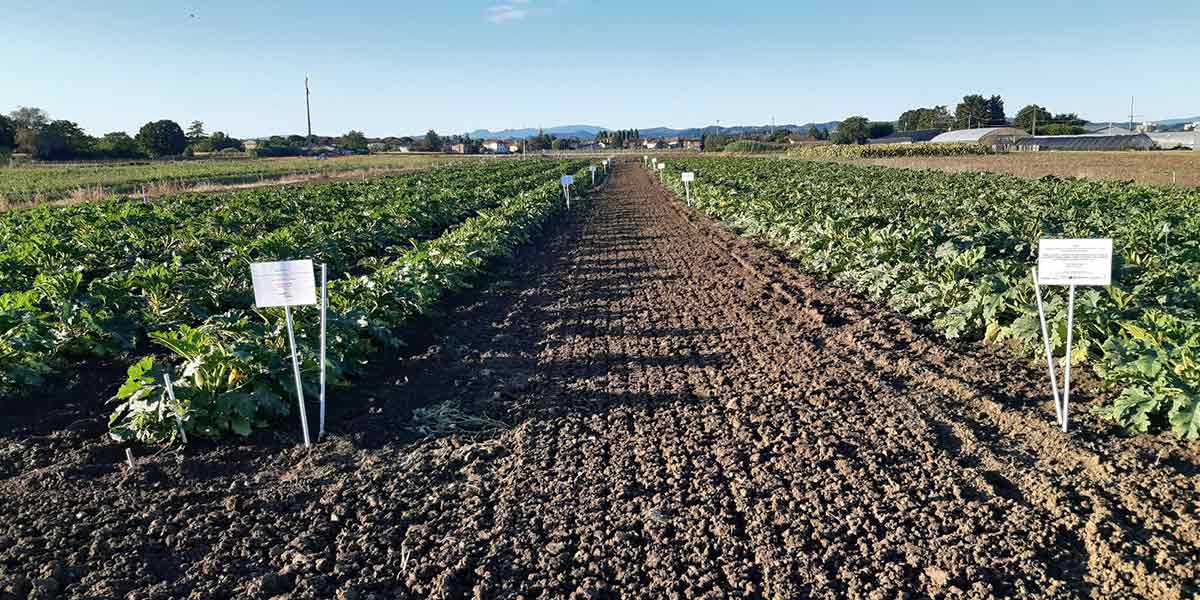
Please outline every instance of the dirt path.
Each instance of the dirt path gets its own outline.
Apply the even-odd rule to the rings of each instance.
[[[314,451],[257,446],[202,448],[150,458],[135,475],[125,476],[116,448],[86,441],[0,483],[0,581],[60,587],[68,597],[197,598],[276,596],[299,598],[545,597],[708,598],[1069,597],[1194,598],[1200,591],[1200,485],[1195,448],[1165,439],[1120,439],[1085,415],[1071,438],[1056,431],[1037,370],[974,346],[956,347],[884,310],[797,273],[786,262],[682,209],[633,164],[623,164],[604,189],[520,257],[511,277],[454,314],[437,347],[405,362],[393,379],[370,388],[370,411],[334,422],[334,437]],[[501,430],[478,435],[441,434],[413,442],[408,405],[449,407],[509,424]],[[4,440],[0,453],[35,452],[40,440]],[[449,421],[422,417],[428,427]]]

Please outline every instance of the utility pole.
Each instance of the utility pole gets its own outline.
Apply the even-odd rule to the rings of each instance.
[[[307,74],[305,80],[306,104],[307,132],[307,141],[310,148],[312,145],[311,115],[309,97],[310,93],[309,86],[309,78]]]
[[[1130,111],[1130,116],[1129,114],[1130,122],[1130,126],[1129,128],[1131,133],[1135,132],[1134,125],[1134,98],[1135,97],[1131,96]]]

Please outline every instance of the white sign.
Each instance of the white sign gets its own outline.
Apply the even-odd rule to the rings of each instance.
[[[657,169],[660,170],[664,170],[665,168],[665,163],[657,163]]]
[[[311,259],[258,263],[251,263],[251,272],[256,306],[260,308],[317,304],[315,289],[314,267]]]
[[[573,184],[573,175],[565,175],[561,177],[561,182],[563,186],[568,186]]]
[[[1038,270],[1038,285],[1106,286],[1111,285],[1112,248],[1112,239],[1041,239],[1039,245]]]
[[[682,182],[691,182],[695,180],[694,172],[682,172]]]

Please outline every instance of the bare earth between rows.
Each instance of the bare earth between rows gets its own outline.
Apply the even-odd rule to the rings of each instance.
[[[331,437],[310,452],[297,447],[290,431],[240,444],[204,445],[146,456],[135,473],[120,466],[120,449],[102,440],[99,408],[81,409],[70,426],[48,430],[44,423],[0,430],[0,597],[287,598],[562,597],[597,598],[1197,597],[1200,547],[1196,450],[1167,438],[1118,438],[1099,420],[1082,413],[1071,436],[1056,431],[1043,377],[1032,364],[994,349],[945,342],[935,333],[790,267],[786,260],[682,207],[635,164],[620,164],[604,186],[522,252],[501,279],[474,300],[449,311],[433,348],[388,367],[349,396],[365,408],[335,414]],[[452,419],[480,433],[446,432]]]

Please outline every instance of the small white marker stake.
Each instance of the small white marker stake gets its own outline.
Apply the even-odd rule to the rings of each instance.
[[[318,441],[322,438],[325,431],[326,399],[326,341],[328,296],[327,289],[327,264],[321,263],[321,309],[320,332],[320,394],[319,399],[320,409]]]
[[[563,187],[564,195],[566,202],[566,208],[570,211],[570,187],[573,183],[573,175],[563,175],[560,180]]]
[[[691,207],[690,192],[690,182],[694,181],[695,176],[694,172],[683,172],[681,176],[682,182],[684,183],[685,187],[686,200],[687,206]]]
[[[133,454],[130,448],[127,447],[125,450],[128,466],[132,469],[136,469],[136,463],[135,465]]]
[[[164,381],[167,393],[173,405],[177,405],[177,401],[173,389],[173,384],[168,373],[164,373]],[[188,444],[188,440],[181,417],[177,410],[172,410],[173,413],[177,422],[179,433],[184,444]]]

